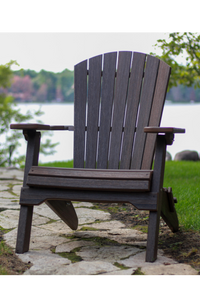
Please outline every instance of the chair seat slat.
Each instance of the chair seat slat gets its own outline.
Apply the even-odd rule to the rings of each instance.
[[[55,188],[70,189],[93,190],[98,190],[103,191],[101,190],[118,191],[140,191],[144,192],[150,190],[150,180],[140,180],[114,179],[82,178],[66,178],[55,176],[56,177],[33,176],[28,176],[27,181],[28,186],[48,188]]]
[[[119,170],[111,170],[107,169],[103,170],[99,169],[87,169],[73,168],[75,169],[67,168],[42,167],[32,166],[29,172],[29,176],[35,176],[54,177],[54,176],[66,178],[73,177],[71,178],[76,178],[105,179],[109,179],[140,180],[150,180],[152,176],[153,172],[152,170]]]

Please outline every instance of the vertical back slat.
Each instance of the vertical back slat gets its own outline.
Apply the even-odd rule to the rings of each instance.
[[[89,71],[88,94],[88,102],[87,125],[87,130],[86,153],[86,168],[95,168],[96,166],[97,141],[98,131],[99,110],[101,90],[101,81],[102,59],[102,55],[101,55],[94,57],[89,60]]]
[[[148,125],[152,104],[157,76],[159,64],[159,59],[156,58],[151,56],[147,56],[147,60],[142,91],[140,104],[139,111],[139,115],[136,134],[131,165],[131,169],[140,169],[141,167],[143,156],[146,135],[144,132],[144,127]]]
[[[75,94],[74,103],[74,129],[75,127],[74,136],[74,167],[77,168],[83,168],[84,166],[85,141],[85,129],[86,121],[85,123],[86,114],[86,110],[87,88],[87,62],[86,60],[76,65],[74,69],[74,96]]]
[[[101,107],[100,118],[99,141],[98,155],[97,162],[97,168],[103,169],[107,168],[108,160],[109,143],[110,137],[110,132],[112,112],[112,108],[114,93],[115,74],[116,70],[116,65],[117,51],[112,53],[108,53],[104,55],[103,73],[102,88]]]
[[[159,126],[166,94],[170,73],[170,68],[168,65],[156,58],[148,55],[146,61],[146,54],[140,53],[135,53],[129,52],[121,51],[118,57],[118,65],[116,68],[117,52],[109,53],[104,54],[103,77],[102,76],[102,55],[94,57],[89,60],[89,79],[87,82],[87,60],[83,61],[75,66],[75,74],[74,85],[75,83],[74,122],[75,129],[74,136],[74,167],[84,168],[84,165],[88,168],[99,168],[106,168],[115,169],[119,168],[120,152],[121,156],[120,168],[125,169],[147,169],[151,168],[156,138],[156,134],[148,134],[144,133],[144,126]],[[86,159],[86,163],[84,164],[84,159]]]
[[[109,169],[118,169],[119,165],[119,159],[121,147],[122,133],[123,124],[124,120],[125,107],[126,101],[129,78],[130,66],[131,62],[132,52],[119,52],[118,67],[117,72],[115,92],[114,101],[114,106],[113,117],[112,128],[111,139],[109,159]]]
[[[152,108],[151,114],[150,117],[149,126],[159,126],[160,124],[162,113],[166,95],[169,80],[171,68],[165,63],[162,61],[160,61],[158,75],[155,92]],[[142,169],[150,169],[152,165],[152,163],[154,151],[156,139],[156,134],[147,134],[146,142],[144,152],[142,165]]]
[[[144,70],[145,61],[146,55],[142,53],[137,53],[136,51],[133,55],[133,59],[132,63],[131,74],[130,78],[129,85],[127,100],[127,106],[126,119],[124,129],[124,134],[122,151],[121,158],[120,168],[125,169],[129,169],[130,167],[131,158],[132,152],[133,142],[135,130],[137,114],[139,103],[142,83]]]

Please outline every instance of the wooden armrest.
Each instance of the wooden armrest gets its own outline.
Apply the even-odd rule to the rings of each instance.
[[[185,133],[185,129],[180,128],[168,127],[155,127],[151,126],[153,127],[144,127],[144,132],[149,133],[173,133],[171,134],[176,133]]]
[[[74,126],[56,125],[49,125],[34,123],[20,123],[16,124],[10,124],[10,129],[14,129],[29,130],[67,130],[72,131],[74,130]]]
[[[15,124],[10,124],[10,129],[14,129],[29,130],[50,130],[50,125],[40,124],[34,123],[36,124],[31,123],[27,124],[28,123],[17,123]]]
[[[51,125],[50,128],[50,130],[63,130],[74,131],[74,126],[72,126],[70,125],[71,126],[66,125],[68,126],[64,125]]]

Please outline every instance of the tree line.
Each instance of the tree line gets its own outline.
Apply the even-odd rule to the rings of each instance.
[[[174,102],[178,103],[195,102],[200,102],[200,88],[188,87],[183,85],[179,85],[175,87],[172,87],[169,91],[166,96],[166,99],[171,101]]]
[[[55,73],[42,70],[38,73],[32,70],[27,70],[13,71],[14,74],[11,85],[7,90],[8,94],[13,97],[15,102],[50,102],[54,101],[59,102],[74,102],[74,72],[66,69],[60,73]],[[200,102],[200,88],[192,86],[188,86],[181,84],[176,85],[178,86],[172,86],[169,90],[165,99],[175,102]]]
[[[12,81],[10,86],[7,90],[8,94],[13,97],[16,102],[50,102],[54,101],[59,102],[73,102],[74,98],[74,91],[73,87],[74,77],[73,71],[66,69],[62,72],[58,73],[55,73],[43,70],[36,72],[32,70],[23,70],[14,71]]]
[[[22,76],[16,75],[16,71],[11,85],[7,90],[8,94],[13,97],[16,102],[50,102],[54,101],[59,102],[74,102],[73,76],[73,71],[69,78],[64,76],[59,77],[55,74],[50,72],[42,71],[32,79],[28,74],[31,71],[27,71],[23,71],[26,75]],[[200,88],[188,87],[183,85],[179,85],[176,87],[172,87],[167,94],[167,100],[171,100],[173,102],[200,102]]]

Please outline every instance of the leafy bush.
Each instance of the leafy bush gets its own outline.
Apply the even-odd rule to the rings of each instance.
[[[17,152],[17,149],[20,144],[20,139],[22,136],[22,132],[18,130],[10,130],[10,123],[21,123],[26,122],[30,120],[34,117],[40,117],[43,113],[39,110],[34,112],[28,111],[24,116],[20,111],[20,110],[15,108],[14,100],[13,97],[9,96],[8,91],[9,86],[11,85],[11,81],[13,77],[13,73],[10,67],[14,64],[18,64],[14,61],[11,61],[5,65],[0,65],[0,166],[6,166],[10,164],[11,157],[13,150],[17,153],[17,157],[12,160],[12,165],[21,164],[25,159],[25,155]],[[47,138],[45,144],[41,145],[41,152],[47,154],[51,154],[55,152],[54,148],[57,144],[51,144]],[[38,119],[37,123],[38,122],[42,123]]]

